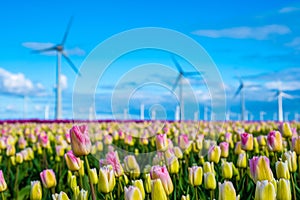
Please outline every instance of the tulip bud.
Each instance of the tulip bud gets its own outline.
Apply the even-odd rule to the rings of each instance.
[[[270,167],[269,159],[265,156],[262,156],[258,157],[256,156],[249,160],[250,170],[250,175],[254,182],[265,180],[271,181],[273,179],[273,175],[272,171]]]
[[[151,199],[154,200],[167,200],[167,196],[165,192],[164,188],[160,179],[154,179],[156,180],[152,180],[152,184]]]
[[[217,199],[222,200],[236,200],[237,198],[235,189],[232,183],[233,182],[227,181],[225,181],[223,184],[219,183],[219,198]]]
[[[72,175],[70,179],[70,188],[71,188],[74,193],[77,188],[77,179],[75,175]]]
[[[81,166],[78,172],[79,174],[79,176],[83,177],[85,174],[84,165],[84,161],[82,160],[80,160],[81,164]]]
[[[214,173],[210,172],[206,172],[208,173],[204,173],[204,185],[205,189],[210,190],[215,190],[216,188],[216,181]]]
[[[263,181],[257,181],[256,186],[255,196],[255,200],[266,200],[264,199],[275,200],[276,198],[276,191],[274,186],[270,181],[266,180],[261,180]]]
[[[190,200],[190,197],[188,193],[186,196],[184,195],[181,196],[181,200]]]
[[[237,163],[237,167],[242,168],[246,168],[247,166],[247,157],[245,152],[241,153],[240,153],[238,157]]]
[[[300,136],[296,136],[298,137],[293,137],[292,140],[292,150],[296,152],[297,155],[300,155]]]
[[[56,186],[56,179],[54,171],[51,169],[45,169],[47,170],[43,170],[40,174],[40,177],[42,181],[44,187],[47,188],[51,188]]]
[[[0,192],[4,192],[7,188],[7,185],[5,180],[3,174],[2,170],[0,170]]]
[[[8,145],[6,151],[6,156],[10,157],[8,156],[14,156],[16,152],[15,146],[13,145]]]
[[[131,155],[129,155],[125,157],[124,160],[125,169],[132,177],[133,178],[139,177],[140,173],[140,168],[136,160],[135,156]]]
[[[12,165],[15,166],[16,165],[15,156],[10,156],[9,158]]]
[[[214,167],[214,163],[213,162],[209,163],[211,162],[205,162],[203,166],[203,173],[211,172],[215,173]]]
[[[233,175],[232,163],[230,162],[224,162],[224,164],[223,162],[221,166],[222,170],[222,175],[224,179],[231,179]]]
[[[193,166],[188,168],[189,172],[189,184],[193,186],[198,186],[202,184],[202,180],[203,172],[202,167],[197,166]]]
[[[182,159],[183,158],[183,154],[180,148],[176,146],[176,147],[173,148],[175,156],[179,159]]]
[[[27,146],[27,142],[23,136],[21,136],[18,141],[18,145],[19,149],[23,149]]]
[[[242,149],[242,145],[241,141],[237,141],[239,142],[236,142],[235,146],[234,153],[237,155],[241,153],[246,152]]]
[[[167,135],[165,134],[157,134],[156,137],[156,145],[157,151],[166,151],[168,148],[168,142]]]
[[[79,194],[78,195],[77,200],[88,200],[88,191],[87,191],[83,189],[81,189]]]
[[[168,172],[167,168],[164,166],[153,166],[151,169],[150,173],[152,180],[155,179],[160,179],[164,188],[166,194],[169,195],[173,192],[173,184]]]
[[[72,171],[78,171],[81,167],[81,163],[82,165],[80,158],[78,158],[74,155],[72,150],[71,150],[67,152],[64,156],[68,169]]]
[[[40,181],[31,181],[30,199],[31,200],[41,200],[42,198],[42,189]]]
[[[288,166],[288,162],[286,160],[285,162],[281,161],[277,161],[275,164],[277,179],[283,178],[286,179],[290,179],[290,174]]]
[[[138,199],[142,200],[143,199],[140,191],[137,187],[133,186],[129,186],[128,189],[126,186],[124,189],[125,193],[124,197],[125,195],[125,200],[138,200]]]
[[[279,131],[272,131],[268,134],[267,139],[267,145],[270,151],[272,151],[277,152],[282,151],[283,148],[282,143],[282,137]]]
[[[240,135],[241,137],[241,145],[242,149],[248,151],[252,151],[253,149],[253,135],[248,133],[244,133]]]
[[[91,169],[89,171],[89,176],[90,174],[92,184],[97,184],[98,183],[98,179],[97,172],[96,168]]]
[[[151,177],[149,173],[145,175],[144,186],[146,193],[151,193]]]
[[[289,171],[291,172],[295,172],[297,169],[297,156],[295,152],[296,151],[288,151],[284,153],[283,156],[283,160],[288,162]]]
[[[266,146],[267,142],[266,141],[266,137],[263,135],[259,135],[257,138],[258,144],[261,146]]]
[[[100,192],[107,193],[108,193],[112,191],[114,187],[116,182],[115,179],[114,171],[111,166],[103,166],[105,167],[101,167],[99,171],[98,189]]]
[[[52,194],[52,199],[55,200],[69,200],[69,198],[67,194],[65,192],[61,191],[59,194],[55,193],[57,194]]]
[[[209,150],[208,153],[208,160],[209,162],[213,162],[217,164],[219,162],[221,154],[221,150],[219,146],[215,145],[212,145]]]
[[[285,122],[280,126],[282,127],[278,127],[281,129],[281,134],[282,132],[283,137],[288,138],[292,137],[293,133],[290,127],[289,123]]]
[[[23,163],[23,157],[22,153],[18,152],[20,153],[16,153],[16,160],[15,158],[16,162],[16,163],[20,164]]]
[[[220,146],[221,152],[221,157],[223,158],[227,158],[229,154],[229,143],[225,142],[221,142],[219,146]]]
[[[192,142],[190,140],[189,142],[188,135],[184,134],[180,134],[182,135],[179,135],[178,140],[178,144],[181,149],[187,153],[191,150],[192,146]]]
[[[167,160],[167,165],[168,163],[167,167],[170,174],[177,174],[179,171],[179,164],[178,160],[176,156],[174,156],[172,157]]]
[[[291,200],[292,198],[291,192],[290,181],[288,179],[280,178],[278,182],[277,183],[277,197],[276,195],[277,200]]]
[[[72,149],[75,156],[84,156],[89,154],[91,150],[91,143],[90,139],[88,135],[88,128],[86,125],[83,125],[79,126],[74,126],[70,129],[71,143]]]
[[[143,200],[145,197],[145,192],[143,184],[143,182],[141,179],[139,180],[132,181],[133,186],[137,187],[140,191],[142,198]]]

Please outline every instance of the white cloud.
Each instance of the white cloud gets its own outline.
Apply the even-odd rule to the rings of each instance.
[[[63,74],[61,74],[60,78],[61,90],[63,90],[67,89],[68,85],[67,81],[67,77]]]
[[[298,11],[300,10],[300,8],[294,7],[285,7],[281,9],[277,12],[284,14],[285,13],[289,13],[293,12]]]
[[[274,34],[279,35],[284,35],[289,33],[292,31],[287,27],[288,26],[272,24],[274,25],[269,25],[258,27],[248,27],[246,26],[229,28],[225,29],[216,30],[210,29],[212,30],[199,30],[192,32],[195,34],[200,36],[204,36],[214,38],[219,38],[223,37],[239,39],[252,39],[263,40],[268,38],[269,36]]]
[[[20,73],[12,73],[2,68],[0,68],[0,92],[12,95],[40,95],[44,92],[44,88],[42,84],[40,83],[34,84],[30,79],[26,78],[24,74]]]
[[[300,49],[300,37],[298,37],[294,38],[291,42],[285,44],[286,46],[293,47],[296,49]]]
[[[265,88],[270,90],[272,89],[276,90],[280,88],[281,90],[286,91],[300,90],[300,81],[286,81],[288,82],[284,81],[285,82],[281,81],[269,81],[271,82],[267,82],[264,84]]]
[[[27,48],[34,50],[41,50],[49,48],[56,46],[56,44],[47,42],[49,43],[32,42],[26,42],[22,43],[22,45]],[[85,55],[85,51],[82,49],[78,47],[76,47],[69,49],[65,49],[65,51],[67,54],[68,55],[74,55],[81,56]],[[49,51],[47,52],[41,52],[41,54],[51,56],[56,55],[56,52],[54,51]]]

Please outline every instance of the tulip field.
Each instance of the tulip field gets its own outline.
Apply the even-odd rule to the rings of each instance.
[[[174,200],[178,199],[187,200],[214,199],[227,200],[244,199],[248,200],[285,199],[300,199],[300,138],[299,134],[300,124],[296,122],[285,123],[273,122],[197,122],[187,121],[181,122],[147,121],[26,121],[1,123],[0,152],[0,199],[34,200],[59,199],[85,200],[89,199],[122,200]]]

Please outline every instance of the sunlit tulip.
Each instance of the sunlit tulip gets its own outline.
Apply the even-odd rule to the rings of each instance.
[[[256,185],[255,196],[255,200],[267,200],[265,199],[271,200],[275,200],[276,198],[276,190],[274,184],[267,180],[263,180],[261,181],[257,181]]]
[[[4,192],[7,188],[7,185],[5,180],[3,174],[2,170],[0,170],[0,192]]]
[[[238,156],[237,165],[237,167],[242,168],[246,168],[247,166],[247,157],[245,152],[242,153],[241,152]]]
[[[290,182],[288,179],[281,178],[277,183],[277,194],[276,199],[279,200],[291,200],[292,198]]]
[[[293,137],[292,140],[292,150],[296,152],[297,155],[300,155],[300,136],[296,136],[298,137]]]
[[[146,198],[145,197],[145,192],[143,184],[143,182],[141,179],[139,180],[132,181],[132,185],[138,188],[141,194],[142,199]]]
[[[284,178],[284,179],[288,179],[290,178],[290,174],[288,166],[288,162],[286,160],[285,162],[281,161],[277,161],[275,164],[277,179]]]
[[[266,146],[267,145],[267,141],[266,136],[262,135],[259,135],[257,138],[258,144],[261,146]]]
[[[221,150],[221,157],[223,158],[227,158],[229,154],[229,143],[225,142],[221,142],[219,145]]]
[[[208,154],[208,160],[209,162],[213,162],[217,164],[219,162],[221,155],[221,151],[220,147],[216,145],[212,145],[209,149]]]
[[[227,161],[223,162],[221,166],[222,170],[222,177],[226,179],[231,179],[233,175],[232,163],[230,162],[225,162]]]
[[[204,173],[204,185],[205,189],[210,190],[215,190],[216,188],[216,181],[214,173],[210,172],[206,172],[208,173]]]
[[[42,189],[40,181],[31,181],[30,199],[31,200],[41,200],[42,198]]]
[[[131,155],[129,155],[125,157],[124,160],[125,169],[127,173],[131,173],[129,174],[134,178],[139,177],[140,173],[140,169],[139,165],[136,160],[135,156]]]
[[[152,187],[151,195],[151,199],[154,200],[167,200],[167,195],[165,191],[162,183],[160,179],[154,179],[153,181],[152,179],[152,184],[151,189]]]
[[[178,159],[182,159],[183,158],[183,154],[180,148],[176,146],[173,148],[173,150],[175,155]]]
[[[184,151],[186,152],[184,153],[189,153],[190,149],[191,151],[192,145],[192,141],[189,141],[188,136],[189,135],[183,134],[182,134],[178,136],[178,144],[180,148]]]
[[[183,195],[181,196],[181,200],[190,200],[190,197],[188,193],[187,195]]]
[[[69,198],[67,194],[65,192],[61,191],[59,194],[55,193],[57,194],[52,194],[52,199],[55,200],[69,200]]]
[[[154,179],[160,179],[164,188],[166,194],[169,195],[173,192],[173,184],[167,169],[165,166],[153,166],[151,169],[150,173],[152,181]]]
[[[283,147],[282,146],[282,137],[280,132],[278,131],[272,131],[268,134],[267,139],[267,145],[270,151],[273,151],[277,152],[281,151]]]
[[[6,151],[6,156],[10,157],[8,156],[14,156],[16,152],[15,146],[13,145],[8,145]]]
[[[156,137],[156,145],[157,151],[166,151],[168,148],[168,139],[166,134],[157,134]]]
[[[71,143],[73,153],[77,156],[84,156],[89,154],[91,150],[91,143],[90,139],[88,135],[88,127],[85,125],[78,126],[76,125],[70,129]]]
[[[223,184],[219,183],[219,196],[218,200],[234,200],[238,199],[236,195],[236,192],[234,187],[232,183],[233,182],[227,181],[226,180]]]
[[[283,161],[287,161],[290,173],[291,172],[295,172],[297,169],[297,156],[295,152],[296,151],[286,151],[288,152],[284,152],[283,156],[281,157],[283,157]]]
[[[129,134],[125,134],[124,143],[130,146],[133,146],[134,145],[134,141],[133,136]]]
[[[250,175],[254,182],[265,180],[271,181],[273,179],[273,175],[272,171],[270,167],[269,159],[265,156],[262,156],[258,157],[256,156],[249,160],[250,171]]]
[[[53,170],[51,169],[45,169],[47,170],[44,170],[40,173],[40,177],[44,187],[47,188],[51,188],[55,187],[57,183],[56,180],[55,174]]]
[[[45,132],[41,132],[38,136],[38,140],[42,147],[45,148],[49,147],[50,143],[48,136]]]
[[[124,193],[125,199],[126,200],[143,200],[142,195],[139,189],[135,186],[130,186],[127,188],[126,186],[124,189],[125,195]]]
[[[209,163],[211,162],[205,162],[203,166],[203,173],[211,172],[215,173],[214,167],[214,163],[213,162]]]
[[[78,200],[88,200],[88,191],[87,191],[83,189],[82,188],[78,194],[77,199]]]
[[[202,167],[198,166],[188,167],[189,173],[189,184],[193,186],[198,186],[202,184],[202,182],[203,172]]]
[[[98,182],[98,177],[96,168],[92,168],[91,170],[90,168],[88,172],[90,176],[90,182],[91,180],[92,184],[97,184]]]
[[[98,189],[100,192],[107,193],[108,193],[112,191],[116,183],[115,178],[114,171],[111,166],[103,166],[105,167],[101,167],[99,171]]]
[[[27,146],[27,142],[25,138],[22,136],[21,136],[18,141],[18,145],[19,149],[23,149]]]
[[[241,136],[241,148],[244,150],[248,151],[252,151],[253,149],[253,135],[248,133],[243,133],[239,136]]]
[[[76,157],[71,149],[70,151],[66,152],[64,156],[68,169],[72,171],[78,171],[81,167],[81,163],[80,158]]]
[[[23,163],[23,157],[22,153],[18,152],[17,154],[16,152],[16,156],[15,160],[17,164],[19,164]]]

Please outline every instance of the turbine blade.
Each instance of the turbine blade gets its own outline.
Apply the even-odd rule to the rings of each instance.
[[[243,87],[243,85],[241,83],[234,95],[234,98],[240,93]]]
[[[181,67],[173,55],[172,57],[173,63],[174,63],[176,67],[180,74],[183,74],[183,71]]]
[[[33,50],[30,52],[35,53],[40,53],[52,51],[56,51],[57,50],[56,46],[52,46],[54,47],[44,48],[46,49]]]
[[[284,97],[288,99],[294,99],[294,97],[286,93],[282,92],[281,95],[282,93],[282,97]]]
[[[62,40],[61,45],[64,45],[68,36],[70,30],[73,20],[73,16],[72,16],[69,21],[69,22],[67,26],[67,28],[65,32],[64,36]]]
[[[179,74],[173,86],[172,91],[174,92],[181,78],[181,75]]]
[[[183,75],[186,76],[196,76],[202,74],[202,72],[183,72]]]
[[[62,52],[62,55],[66,60],[76,74],[81,75],[79,71],[75,65],[71,60],[66,54],[65,52]]]

